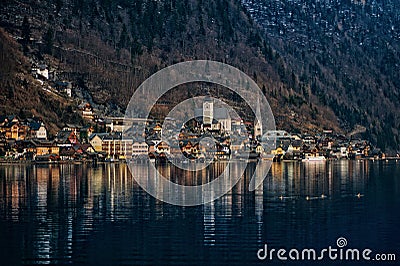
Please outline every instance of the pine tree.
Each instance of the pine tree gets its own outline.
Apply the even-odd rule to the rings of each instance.
[[[54,31],[50,26],[48,30],[45,34],[43,38],[44,40],[45,48],[45,52],[49,54],[52,54],[52,50],[54,41]]]
[[[21,30],[22,36],[22,43],[24,52],[25,54],[28,50],[28,45],[30,40],[31,34],[30,23],[27,17],[25,15],[24,17]]]

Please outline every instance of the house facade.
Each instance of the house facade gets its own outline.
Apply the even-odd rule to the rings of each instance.
[[[109,158],[120,159],[131,159],[132,157],[132,148],[133,140],[131,139],[122,139],[122,137],[119,133],[118,135],[114,135],[104,137],[102,140],[102,152],[105,152]]]
[[[148,153],[148,146],[146,142],[142,142],[135,141],[132,145],[132,156],[136,156],[147,155]]]
[[[103,139],[109,134],[105,133],[94,133],[96,134],[92,134],[89,138],[89,141],[92,146],[96,152],[102,152],[103,150]]]
[[[202,108],[195,108],[195,117],[200,121],[199,117],[203,119],[201,121],[204,127],[214,131],[219,131],[232,132],[232,120],[227,109],[223,107],[216,107],[213,102],[211,98],[205,97]]]
[[[84,103],[79,106],[79,107],[81,111],[81,114],[83,118],[91,121],[94,119],[94,114],[92,106],[91,107],[90,103]]]
[[[53,154],[54,155],[59,155],[60,149],[60,147],[53,141],[47,141],[33,140],[30,142],[34,145],[30,145],[30,151],[34,152],[36,155],[37,156],[41,156]]]

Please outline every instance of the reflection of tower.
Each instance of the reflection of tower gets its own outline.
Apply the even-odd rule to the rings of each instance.
[[[211,98],[207,97],[205,97],[203,104],[203,124],[206,126],[211,126],[213,119],[213,102]]]
[[[213,246],[217,243],[215,243],[216,239],[216,227],[215,206],[215,202],[211,202],[203,205],[204,212],[203,217],[204,235],[204,239],[203,241],[204,245],[209,246]]]
[[[260,108],[260,103],[259,98],[257,98],[256,115],[254,123],[254,135],[255,139],[261,138],[262,134],[263,134],[262,129],[261,113]]]

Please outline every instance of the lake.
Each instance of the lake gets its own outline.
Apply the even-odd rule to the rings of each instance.
[[[377,253],[396,253],[400,261],[400,161],[352,161],[342,160],[316,163],[286,162],[273,164],[263,184],[256,191],[248,192],[248,184],[255,167],[253,163],[249,164],[244,175],[239,182],[229,193],[213,202],[193,207],[180,207],[161,202],[149,195],[139,187],[125,163],[114,163],[94,165],[88,164],[35,165],[31,164],[0,165],[0,265],[49,264],[118,265],[272,265],[281,263],[278,259],[260,261],[256,253],[266,244],[272,248],[311,248],[320,249],[335,245],[339,237],[346,238],[348,247],[363,249],[368,248]],[[213,169],[195,176],[194,184],[205,174],[208,178],[226,165],[220,162],[212,165]],[[159,171],[176,178],[177,172],[169,165],[158,165]],[[150,167],[144,163],[135,165],[137,173],[146,174]],[[309,261],[297,262],[292,265],[308,265]]]

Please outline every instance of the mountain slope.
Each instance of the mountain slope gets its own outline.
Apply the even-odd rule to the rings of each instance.
[[[29,71],[30,67],[27,59],[20,50],[20,45],[13,40],[7,33],[0,29],[0,62],[1,60],[0,69],[0,113],[5,114],[17,114],[22,118],[28,115],[32,115],[43,118],[47,125],[50,132],[54,133],[57,128],[61,126],[60,121],[69,121],[78,122],[82,119],[76,113],[72,112],[71,103],[67,102],[61,98],[44,91],[38,83],[31,76]]]
[[[399,112],[400,100],[400,2],[388,0],[366,1],[315,1],[295,0],[279,1],[243,0],[244,4],[256,21],[262,26],[266,33],[266,37],[273,48],[277,50],[284,57],[286,62],[302,82],[310,85],[312,94],[318,97],[321,103],[331,107],[341,122],[341,127],[348,131],[358,124],[366,128],[365,136],[371,139],[382,148],[399,150],[400,138],[399,134],[400,116]]]
[[[2,26],[14,36],[19,37],[26,56],[35,60],[45,62],[57,72],[56,79],[72,81],[75,87],[87,91],[90,99],[96,104],[107,105],[107,111],[118,106],[123,110],[133,91],[142,81],[161,68],[183,60],[210,59],[224,62],[240,68],[249,75],[254,77],[267,94],[276,113],[278,126],[290,129],[301,128],[309,130],[325,126],[340,130],[331,110],[316,104],[309,104],[299,95],[292,90],[291,84],[285,82],[297,83],[296,79],[292,80],[282,58],[263,42],[259,30],[245,13],[239,1],[224,0],[194,1],[121,1],[60,1],[27,1],[8,1],[1,9]],[[23,32],[29,32],[29,39],[25,36]]]
[[[164,67],[184,60],[207,59],[225,62],[239,68],[255,79],[271,103],[276,119],[278,127],[294,131],[314,131],[324,128],[330,128],[346,133],[362,121],[360,117],[350,117],[346,119],[324,96],[326,90],[319,89],[322,79],[330,75],[314,74],[319,64],[308,67],[310,71],[302,73],[299,69],[300,64],[293,63],[297,57],[289,52],[292,48],[273,36],[264,37],[264,33],[253,21],[238,0],[167,0],[163,1],[141,0],[136,1],[120,0],[58,0],[50,1],[28,0],[18,1],[8,0],[0,8],[0,25],[12,36],[19,39],[24,58],[49,65],[56,73],[54,80],[64,80],[72,82],[75,91],[83,91],[85,99],[100,107],[104,113],[122,113],[135,88],[151,74]],[[341,93],[347,97],[347,87],[342,86],[343,90],[336,93],[339,102]],[[343,112],[350,113],[352,109],[343,109]],[[369,116],[377,118],[378,114]]]

